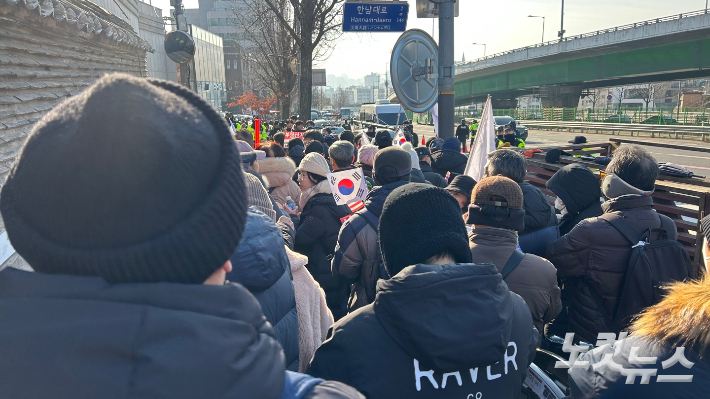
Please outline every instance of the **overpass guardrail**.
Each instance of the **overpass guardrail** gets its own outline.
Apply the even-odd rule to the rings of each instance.
[[[655,125],[643,124],[582,122],[549,121],[529,120],[520,120],[519,123],[529,128],[545,130],[551,130],[573,132],[578,131],[582,133],[587,132],[600,134],[609,133],[613,135],[622,135],[622,133],[626,133],[633,137],[634,135],[640,137],[643,135],[654,138],[666,138],[690,140],[710,141],[710,127],[698,126],[674,125]]]

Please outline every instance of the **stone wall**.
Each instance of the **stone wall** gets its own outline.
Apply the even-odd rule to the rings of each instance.
[[[139,76],[146,76],[146,51],[153,51],[149,44],[137,36],[131,25],[90,2],[82,0],[61,1],[45,0],[0,0],[0,185],[4,182],[18,152],[35,122],[63,100],[80,92],[104,74],[115,72],[121,72]],[[22,261],[9,246],[4,226],[0,219],[0,268],[6,264],[21,265]]]

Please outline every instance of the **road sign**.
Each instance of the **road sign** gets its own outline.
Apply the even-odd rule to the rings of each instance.
[[[312,69],[312,86],[326,86],[326,70],[324,69]]]
[[[608,95],[607,98],[607,100],[612,100],[612,95]]]
[[[438,72],[439,66],[438,47],[434,39],[425,32],[418,29],[411,29],[400,36],[392,51],[390,66],[390,73],[394,90],[401,104],[408,109],[414,112],[427,112],[438,100]]]
[[[404,1],[377,1],[359,2],[348,2],[344,4],[343,25],[343,32],[404,32],[406,28],[409,9],[409,4]]]

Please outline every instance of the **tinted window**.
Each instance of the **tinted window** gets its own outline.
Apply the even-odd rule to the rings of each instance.
[[[405,112],[398,113],[400,114],[394,113],[381,113],[377,115],[380,120],[380,124],[395,126],[400,124],[407,119]]]
[[[505,125],[514,120],[513,118],[503,116],[505,117],[494,117],[495,123],[495,125]]]

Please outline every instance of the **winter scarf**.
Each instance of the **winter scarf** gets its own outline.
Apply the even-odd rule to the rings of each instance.
[[[299,333],[299,372],[305,372],[308,368],[315,352],[325,339],[329,328],[334,322],[333,316],[327,306],[324,292],[305,267],[308,261],[307,257],[286,248],[286,252],[290,263],[293,281],[298,319]]]
[[[331,194],[330,186],[327,180],[324,180],[319,183],[303,192],[301,196],[299,205],[299,209],[304,209],[308,201],[314,196],[318,194],[324,193]]]

